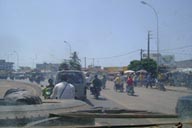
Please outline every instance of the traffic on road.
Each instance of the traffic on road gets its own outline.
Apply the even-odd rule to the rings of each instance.
[[[90,0],[59,0],[55,1],[51,0],[0,0],[0,44],[1,48],[0,53],[0,127],[22,127],[26,128],[33,127],[59,128],[62,127],[93,128],[114,127],[165,128],[192,128],[192,60],[191,56],[192,46],[191,42],[192,40],[192,13],[192,0],[171,0],[167,1],[157,0]]]

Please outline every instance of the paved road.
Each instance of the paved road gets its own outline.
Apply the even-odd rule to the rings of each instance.
[[[109,80],[106,85],[106,89],[102,91],[99,100],[96,99],[91,95],[89,90],[87,90],[88,103],[93,106],[98,107],[120,108],[134,109],[151,111],[154,112],[158,112],[170,114],[174,114],[175,112],[175,108],[177,100],[179,97],[188,95],[192,94],[192,91],[182,87],[169,87],[171,86],[165,87],[169,90],[164,92],[156,89],[153,89],[141,87],[135,87],[135,96],[129,96],[124,92],[125,93],[115,92],[113,89],[113,83]],[[30,83],[29,81],[13,81],[17,83],[15,84],[10,81],[4,81],[0,80],[0,97],[2,97],[5,91],[9,88],[14,87],[14,88],[21,87],[26,89],[30,91],[34,94],[36,95],[40,95],[41,93],[40,85]],[[45,85],[47,84],[46,80],[43,84]]]
[[[125,93],[115,92],[113,89],[113,83],[109,81],[108,80],[105,90],[102,90],[100,100],[97,100],[92,97],[94,96],[89,96],[88,94],[88,98],[95,106],[114,107],[121,107],[129,109],[132,109],[145,110],[153,112],[159,112],[169,114],[175,114],[175,108],[177,100],[179,97],[188,95],[192,94],[192,91],[187,90],[186,88],[180,87],[167,87],[168,89],[168,91],[160,91],[156,89],[152,89],[148,88],[149,89],[142,87],[135,87],[135,96],[129,96],[124,92]]]
[[[92,95],[91,96],[89,90],[87,90],[88,96],[87,102],[91,105],[97,107],[118,108],[125,108],[130,109],[145,110],[155,112],[160,112],[170,114],[174,114],[175,112],[175,107],[178,97],[188,95],[192,92],[183,88],[178,88],[169,87],[169,91],[164,92],[154,89],[147,89],[143,87],[137,87],[135,88],[136,96],[129,96],[125,93],[115,92],[113,89],[113,83],[109,81],[108,80],[105,90],[102,90],[101,95],[99,100],[95,99]],[[25,88],[30,91],[36,95],[40,95],[41,91],[40,89],[40,85],[35,84],[31,84],[27,81],[13,81],[2,81],[0,80],[0,94],[1,98],[3,96],[5,91],[9,88],[16,87],[20,87]],[[128,119],[130,120],[122,119],[96,119],[96,121],[98,125],[103,124],[109,124],[107,123],[114,124],[127,124],[125,123],[136,124],[150,123],[155,122],[149,119]]]
[[[159,112],[169,114],[174,114],[175,112],[175,108],[177,100],[179,97],[188,95],[192,94],[192,91],[182,87],[173,87],[167,86],[168,91],[160,91],[156,89],[153,89],[141,87],[135,87],[135,96],[129,96],[124,92],[125,93],[115,92],[113,89],[113,83],[109,80],[106,85],[106,89],[102,91],[99,100],[96,99],[91,95],[89,90],[87,90],[87,95],[88,99],[87,102],[91,105],[97,107],[119,108],[136,109],[141,110],[145,110],[155,112]],[[2,96],[3,90],[8,89],[6,88],[21,86],[37,94],[38,95],[40,95],[40,85],[34,84],[32,84],[28,81],[17,81],[15,82],[19,82],[19,84],[13,86],[9,81],[6,85],[6,87],[4,84],[6,83],[2,83],[2,86],[0,88],[0,96]],[[48,85],[46,81],[41,84],[46,85]],[[34,92],[37,90],[39,92]],[[0,81],[0,85],[1,83],[2,81]],[[25,82],[24,83],[20,83],[21,82]],[[24,85],[28,84],[27,85],[27,86]]]

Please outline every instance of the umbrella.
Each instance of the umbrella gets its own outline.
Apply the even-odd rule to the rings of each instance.
[[[131,70],[128,70],[124,71],[124,74],[134,73],[136,71]]]
[[[139,70],[138,69],[137,73],[147,73],[147,71],[143,69]]]

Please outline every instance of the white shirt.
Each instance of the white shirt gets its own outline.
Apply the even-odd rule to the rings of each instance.
[[[56,84],[53,89],[53,92],[51,96],[52,99],[74,99],[75,97],[75,89],[73,85],[66,82],[61,82],[57,84]],[[64,89],[65,87],[65,91]]]

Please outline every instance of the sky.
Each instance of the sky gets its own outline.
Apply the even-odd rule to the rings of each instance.
[[[176,61],[183,60],[192,59],[192,7],[191,9],[192,0],[145,0],[151,7],[142,4],[140,0],[0,0],[0,44],[1,48],[0,53],[0,59],[4,59],[15,63],[19,62],[19,66],[28,66],[35,67],[35,64],[47,62],[48,63],[61,63],[64,59],[68,59],[70,55],[70,47],[72,52],[76,51],[77,52],[83,66],[85,65],[84,60],[86,56],[86,64],[89,65],[93,64],[100,66],[126,66],[133,60],[140,60],[140,49],[144,49],[146,54],[147,50],[147,35],[150,30],[150,46],[151,52],[157,53],[157,19],[152,7],[155,9],[158,15],[159,48],[159,52],[164,55],[174,55]]]

